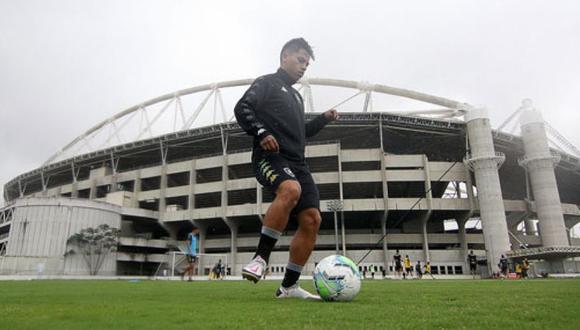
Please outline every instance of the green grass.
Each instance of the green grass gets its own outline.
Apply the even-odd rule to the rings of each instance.
[[[369,280],[364,282],[359,296],[351,303],[329,303],[293,300],[277,300],[272,296],[280,282],[267,281],[256,284],[233,281],[197,282],[143,281],[139,282],[117,281],[13,281],[0,282],[0,329],[162,329],[220,328],[227,329],[308,329],[331,328],[339,329],[420,328],[577,328],[580,305],[580,280],[476,281],[441,280],[437,281],[407,281]],[[304,281],[304,288],[312,289],[311,281]]]

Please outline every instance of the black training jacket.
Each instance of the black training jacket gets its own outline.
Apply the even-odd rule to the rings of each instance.
[[[322,114],[306,124],[304,117],[304,105],[302,97],[292,86],[293,82],[289,75],[281,68],[276,73],[262,76],[257,78],[236,105],[234,111],[238,123],[248,135],[254,136],[254,152],[261,150],[260,141],[268,135],[274,135],[280,147],[280,153],[289,160],[295,162],[304,162],[305,139],[317,133],[329,122]]]

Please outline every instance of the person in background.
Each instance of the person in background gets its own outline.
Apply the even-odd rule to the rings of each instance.
[[[404,261],[404,265],[405,269],[404,278],[409,277],[409,279],[412,275],[412,264],[410,259],[408,255],[406,255]]]
[[[422,279],[422,271],[421,262],[419,261],[418,260],[415,266],[416,277],[419,279]]]
[[[470,269],[470,274],[475,278],[477,266],[477,257],[474,253],[472,249],[468,255],[468,261]]]
[[[194,273],[197,262],[198,256],[198,236],[199,232],[200,232],[198,228],[193,228],[190,234],[188,234],[187,241],[187,246],[186,257],[188,262],[188,266],[185,271],[182,275],[182,280],[188,274],[188,280],[192,282],[192,277]]]

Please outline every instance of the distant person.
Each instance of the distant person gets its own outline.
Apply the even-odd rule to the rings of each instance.
[[[410,259],[408,255],[406,255],[404,261],[404,265],[405,269],[404,278],[413,276],[412,275],[412,264]]]
[[[475,278],[477,267],[477,257],[474,253],[472,249],[468,255],[468,261],[470,270],[470,274]]]
[[[402,262],[402,258],[400,254],[398,249],[397,248],[396,253],[393,257],[394,262],[395,266],[395,273],[397,277],[401,277],[403,269]]]
[[[182,280],[187,274],[189,281],[192,281],[192,277],[194,273],[198,258],[198,235],[200,231],[198,228],[193,228],[190,234],[188,234],[187,241],[187,248],[186,255],[188,266],[182,276]]]
[[[420,260],[419,262],[418,260],[415,266],[416,277],[419,279],[422,279],[422,268]]]
[[[522,278],[524,279],[528,278],[528,273],[530,266],[530,264],[527,258],[524,258],[522,265]]]
[[[431,272],[431,266],[430,261],[427,261],[424,268],[424,275],[428,275],[433,279],[435,279]]]
[[[212,269],[212,276],[209,277],[212,279],[222,279],[222,269],[223,267],[221,259],[219,259]]]
[[[515,269],[516,277],[517,279],[521,279],[522,277],[522,266],[518,261],[515,265]]]
[[[504,278],[507,278],[508,272],[508,260],[502,253],[498,267],[499,266],[501,274]]]

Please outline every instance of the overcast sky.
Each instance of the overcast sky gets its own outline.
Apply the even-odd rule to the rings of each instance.
[[[574,1],[336,1],[246,1],[60,0],[0,0],[0,185],[18,175],[38,167],[61,147],[100,121],[133,105],[166,93],[205,83],[254,77],[274,71],[277,67],[280,47],[290,38],[303,35],[315,48],[316,58],[308,72],[308,76],[363,81],[410,89],[488,107],[494,128],[519,107],[522,98],[532,98],[547,120],[576,146],[580,146],[580,2]]]

